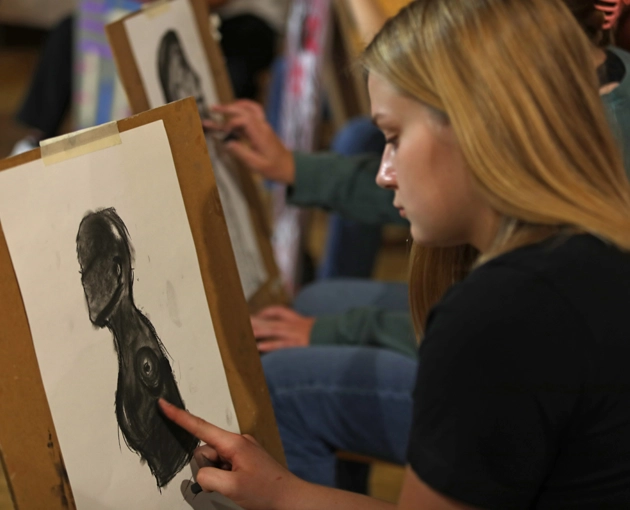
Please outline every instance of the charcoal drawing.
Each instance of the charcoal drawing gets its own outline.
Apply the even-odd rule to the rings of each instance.
[[[255,235],[249,216],[248,205],[235,174],[229,169],[235,165],[220,140],[209,134],[207,140],[215,177],[242,285],[246,299],[250,299],[264,283],[267,277],[266,270],[256,243]],[[210,115],[198,72],[191,66],[180,38],[175,30],[167,30],[161,38],[158,49],[158,71],[162,93],[167,103],[191,96],[195,98],[201,119],[209,119]]]
[[[164,487],[190,462],[194,450],[198,445],[197,439],[162,416],[157,407],[157,400],[162,397],[183,409],[184,404],[176,383],[167,352],[150,321],[136,306],[133,295],[133,247],[125,224],[113,208],[87,213],[80,223],[76,242],[82,282],[90,320],[96,328],[109,328],[112,334],[119,367],[117,387],[115,395],[115,411],[118,424],[127,447],[140,456],[141,461],[147,463],[160,489]]]
[[[174,30],[168,30],[162,38],[158,50],[158,71],[165,102],[168,103],[191,96],[196,100],[200,115],[204,120],[210,117],[206,102],[202,92],[200,79],[198,74],[190,64],[179,37]]]

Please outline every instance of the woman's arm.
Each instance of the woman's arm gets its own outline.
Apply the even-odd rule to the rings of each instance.
[[[298,478],[272,459],[251,436],[234,434],[223,430],[160,399],[160,406],[165,416],[206,443],[195,452],[195,459],[200,467],[196,481],[206,491],[216,491],[247,510],[392,510],[396,508],[407,510],[469,510],[470,508],[440,495],[424,484],[408,469],[399,506],[361,495],[312,484]]]
[[[294,510],[320,510],[324,508],[329,509],[358,510],[405,510],[477,510],[472,507],[456,501],[438,493],[420,480],[410,467],[407,467],[399,501],[397,506],[373,498],[331,488],[305,483],[306,487],[301,491],[291,507]]]

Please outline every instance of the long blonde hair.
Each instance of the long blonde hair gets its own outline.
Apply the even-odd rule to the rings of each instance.
[[[416,0],[388,22],[366,50],[362,60],[368,72],[380,75],[405,94],[445,113],[454,129],[466,162],[483,197],[504,219],[490,250],[481,257],[471,246],[431,248],[413,246],[410,276],[410,299],[414,324],[419,335],[425,325],[428,311],[452,284],[464,277],[474,266],[517,247],[540,241],[562,230],[592,233],[626,250],[630,250],[630,186],[598,92],[598,85],[589,42],[562,0]]]

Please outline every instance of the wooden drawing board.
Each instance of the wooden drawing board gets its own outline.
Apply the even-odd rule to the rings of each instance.
[[[125,132],[159,120],[163,121],[169,142],[201,272],[206,297],[241,432],[253,435],[279,462],[284,463],[284,456],[269,396],[249,320],[249,311],[240,288],[238,275],[195,101],[189,98],[118,122],[118,132]],[[0,459],[3,464],[16,510],[64,510],[76,508],[39,369],[29,323],[4,233],[0,230],[0,416]],[[0,172],[37,160],[42,155],[39,148],[0,162]]]
[[[238,177],[242,192],[248,203],[257,241],[269,278],[249,300],[249,306],[252,313],[270,305],[288,303],[289,299],[281,283],[279,270],[275,260],[271,243],[271,230],[268,212],[262,199],[259,185],[247,168],[236,163],[231,169]],[[152,6],[149,4],[146,9],[131,14],[107,26],[106,31],[112,50],[121,81],[128,97],[130,107],[134,113],[142,113],[150,108],[149,98],[141,77],[139,66],[133,55],[130,39],[125,26],[126,21],[135,17],[150,15]],[[234,101],[233,91],[221,49],[211,34],[206,0],[188,0],[194,12],[198,32],[203,44],[207,60],[214,82],[220,102],[226,104]],[[159,1],[153,8],[157,10],[167,8],[170,2]]]
[[[368,116],[370,112],[369,97],[364,74],[356,64],[356,58],[363,49],[363,44],[355,25],[352,13],[344,0],[335,0],[333,4],[332,36],[330,56],[326,63],[325,83],[330,103],[333,121],[336,129],[340,129],[351,119],[358,116]]]

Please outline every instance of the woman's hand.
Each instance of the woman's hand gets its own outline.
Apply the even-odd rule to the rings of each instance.
[[[219,105],[212,108],[213,113],[225,116],[226,121],[222,123],[212,120],[203,120],[204,129],[224,134],[225,140],[225,148],[235,157],[255,172],[270,180],[286,184],[292,184],[295,179],[295,165],[292,152],[287,149],[266,120],[263,108],[257,103],[247,100],[240,100],[228,105]]]
[[[254,335],[257,340],[257,347],[260,352],[269,352],[281,349],[295,347],[305,347],[309,345],[311,332],[316,319],[311,317],[305,317],[286,307],[280,306],[273,306],[265,309],[251,317],[251,321]]]
[[[298,494],[307,483],[299,479],[275,461],[251,436],[234,434],[219,428],[199,418],[160,399],[159,404],[165,416],[198,438],[206,443],[195,451],[195,458],[200,468],[195,481],[207,492],[216,491],[247,510],[281,510],[294,508],[294,501],[299,500]]]

